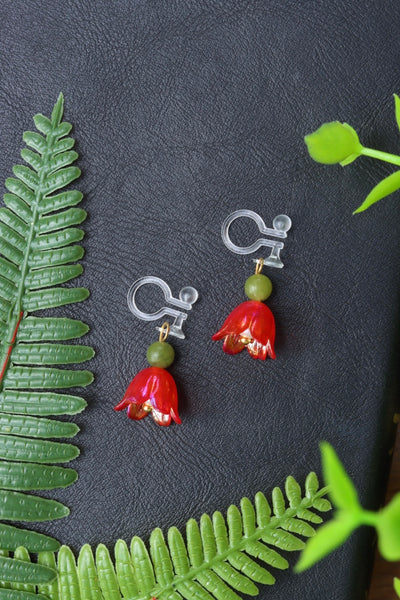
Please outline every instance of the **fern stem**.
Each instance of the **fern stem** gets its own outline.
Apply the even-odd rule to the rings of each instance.
[[[10,340],[7,352],[0,374],[0,383],[1,385],[10,357],[16,338],[19,326],[21,322],[23,315],[23,311],[20,311],[20,313],[19,318],[15,327],[13,335],[11,340]]]

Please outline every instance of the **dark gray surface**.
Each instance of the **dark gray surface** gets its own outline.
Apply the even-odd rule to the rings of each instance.
[[[392,434],[398,332],[400,233],[398,193],[358,217],[350,216],[374,184],[394,168],[364,158],[345,168],[316,165],[307,155],[302,137],[329,119],[345,120],[357,128],[364,145],[399,152],[399,137],[393,116],[392,93],[400,90],[399,4],[394,1],[376,3],[348,0],[332,2],[251,1],[197,2],[170,1],[66,2],[1,0],[0,9],[0,171],[3,181],[19,158],[23,131],[32,127],[31,116],[37,112],[48,114],[60,90],[66,95],[66,118],[73,123],[83,174],[78,186],[86,196],[82,206],[87,210],[85,271],[78,284],[91,287],[92,297],[83,304],[60,310],[85,320],[92,328],[86,339],[98,352],[91,364],[97,380],[85,393],[90,407],[74,419],[80,426],[79,483],[53,495],[71,506],[70,518],[40,528],[78,549],[84,542],[113,544],[119,536],[129,540],[135,533],[147,539],[152,527],[184,526],[186,519],[219,509],[261,489],[267,493],[290,473],[302,482],[309,469],[319,470],[318,440],[327,439],[338,449],[367,506],[375,508],[382,498]],[[275,292],[268,303],[277,318],[277,361],[253,361],[246,353],[230,358],[210,338],[233,307],[244,300],[242,286],[253,267],[249,259],[230,254],[221,243],[220,224],[227,214],[240,207],[255,210],[270,224],[276,213],[287,212],[294,222],[283,255],[285,269],[270,272]],[[195,285],[201,296],[186,325],[187,340],[175,342],[178,358],[171,370],[179,385],[182,425],[161,429],[148,418],[137,424],[112,410],[135,373],[146,365],[145,350],[155,338],[154,326],[135,320],[126,307],[126,291],[137,276],[156,274],[169,282],[175,295],[183,285]],[[358,533],[344,548],[301,577],[279,572],[274,589],[262,588],[260,599],[357,600],[363,598],[370,571],[371,537]]]

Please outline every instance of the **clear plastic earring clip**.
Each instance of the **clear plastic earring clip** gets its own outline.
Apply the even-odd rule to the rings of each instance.
[[[169,335],[184,339],[185,335],[182,329],[183,323],[188,317],[187,311],[191,310],[193,304],[198,300],[198,292],[194,287],[188,286],[181,289],[179,293],[179,298],[173,297],[171,289],[165,281],[160,278],[153,276],[147,276],[139,279],[132,284],[127,295],[127,300],[128,306],[132,313],[140,319],[147,321],[159,320],[169,316],[174,318],[169,330]],[[166,303],[172,306],[164,306],[155,312],[151,313],[146,313],[139,309],[136,302],[136,294],[141,287],[148,284],[155,285],[162,289]],[[161,331],[161,327],[157,327],[157,331]]]
[[[262,247],[271,247],[270,255],[264,259],[264,264],[272,267],[281,268],[284,266],[280,257],[280,253],[284,246],[284,242],[267,239],[263,237],[258,239],[249,246],[243,247],[235,245],[230,238],[229,233],[229,228],[236,219],[244,217],[252,219],[256,223],[261,234],[280,239],[285,239],[292,224],[290,217],[282,214],[275,217],[273,220],[272,228],[268,228],[265,224],[264,220],[255,212],[247,209],[240,209],[229,215],[224,221],[221,228],[221,233],[224,244],[230,250],[235,253],[243,255],[250,254],[257,251]]]

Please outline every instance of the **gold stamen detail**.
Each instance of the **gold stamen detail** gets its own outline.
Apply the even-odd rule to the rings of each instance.
[[[161,327],[160,329],[159,342],[165,342],[168,337],[170,330],[170,326],[168,322],[164,322]]]
[[[259,258],[256,263],[255,274],[260,274],[262,270],[264,264],[264,260],[263,258]]]
[[[250,338],[244,336],[240,336],[239,341],[244,344],[246,345],[250,344],[253,340]]]

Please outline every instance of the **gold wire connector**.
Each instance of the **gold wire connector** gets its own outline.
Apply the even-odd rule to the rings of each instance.
[[[264,260],[263,258],[259,258],[256,263],[255,272],[255,274],[260,274],[262,270],[264,264]]]
[[[168,337],[170,330],[170,326],[168,322],[164,322],[161,327],[160,329],[159,342],[165,342]]]

